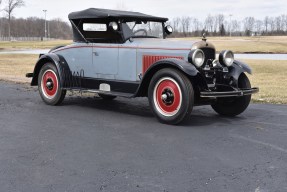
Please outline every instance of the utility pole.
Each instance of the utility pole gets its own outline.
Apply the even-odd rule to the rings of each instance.
[[[230,15],[230,25],[229,23],[230,27],[229,25],[230,31],[230,38],[232,36],[231,32],[232,34],[231,30],[232,22],[232,16],[234,15],[230,14],[229,17]]]
[[[50,25],[49,21],[47,21],[48,29],[48,38],[50,41]]]
[[[45,38],[47,38],[47,10],[43,10],[43,11],[45,15]]]

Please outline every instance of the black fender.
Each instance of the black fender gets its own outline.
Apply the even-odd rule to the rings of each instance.
[[[35,66],[33,74],[33,78],[31,84],[31,86],[37,86],[38,84],[38,78],[41,68],[47,63],[53,63],[56,67],[58,71],[59,75],[59,79],[61,87],[63,87],[64,82],[64,78],[63,74],[65,74],[69,73],[68,75],[72,75],[70,73],[71,73],[70,69],[67,63],[63,57],[54,53],[50,53],[42,55],[41,55]]]
[[[135,95],[135,97],[146,96],[147,94],[148,87],[153,76],[156,72],[164,68],[172,68],[177,69],[185,74],[190,80],[192,79],[196,79],[200,78],[201,80],[197,81],[202,83],[204,84],[202,85],[207,87],[206,82],[204,85],[205,80],[204,79],[194,65],[184,60],[175,58],[169,58],[167,59],[162,59],[151,65],[151,67],[147,70],[142,79],[139,87]]]
[[[232,77],[234,85],[236,85],[237,87],[238,80],[241,74],[243,73],[247,73],[251,75],[252,73],[252,69],[246,64],[242,62],[241,61],[235,60],[232,66],[229,67],[229,73],[228,73],[230,77]]]

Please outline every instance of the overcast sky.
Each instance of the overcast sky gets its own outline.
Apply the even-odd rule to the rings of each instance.
[[[25,0],[27,6],[15,10],[14,16],[19,17],[24,17],[24,18],[32,16],[40,17],[44,17],[43,9],[47,9],[48,11],[47,15],[48,19],[61,18],[67,21],[67,16],[70,12],[77,11],[92,7],[100,8],[115,9],[122,7],[128,10],[141,12],[157,16],[169,17],[170,19],[179,16],[191,16],[202,20],[209,14],[213,15],[221,13],[229,17],[228,15],[232,14],[235,19],[242,19],[247,16],[253,16],[259,19],[261,19],[267,16],[278,16],[282,14],[287,14],[287,0]],[[7,0],[3,0],[4,4],[0,7],[4,7]]]

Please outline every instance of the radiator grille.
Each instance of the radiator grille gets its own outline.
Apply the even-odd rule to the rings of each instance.
[[[205,60],[204,64],[207,64],[207,61],[210,60],[214,60],[216,56],[216,54],[215,49],[209,48],[202,48],[201,50],[204,52],[205,56]]]

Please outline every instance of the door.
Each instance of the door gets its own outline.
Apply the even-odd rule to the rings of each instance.
[[[115,79],[115,77],[118,73],[119,52],[119,46],[114,44],[94,44],[93,47],[93,64],[95,73],[97,77],[97,78],[106,79]]]

